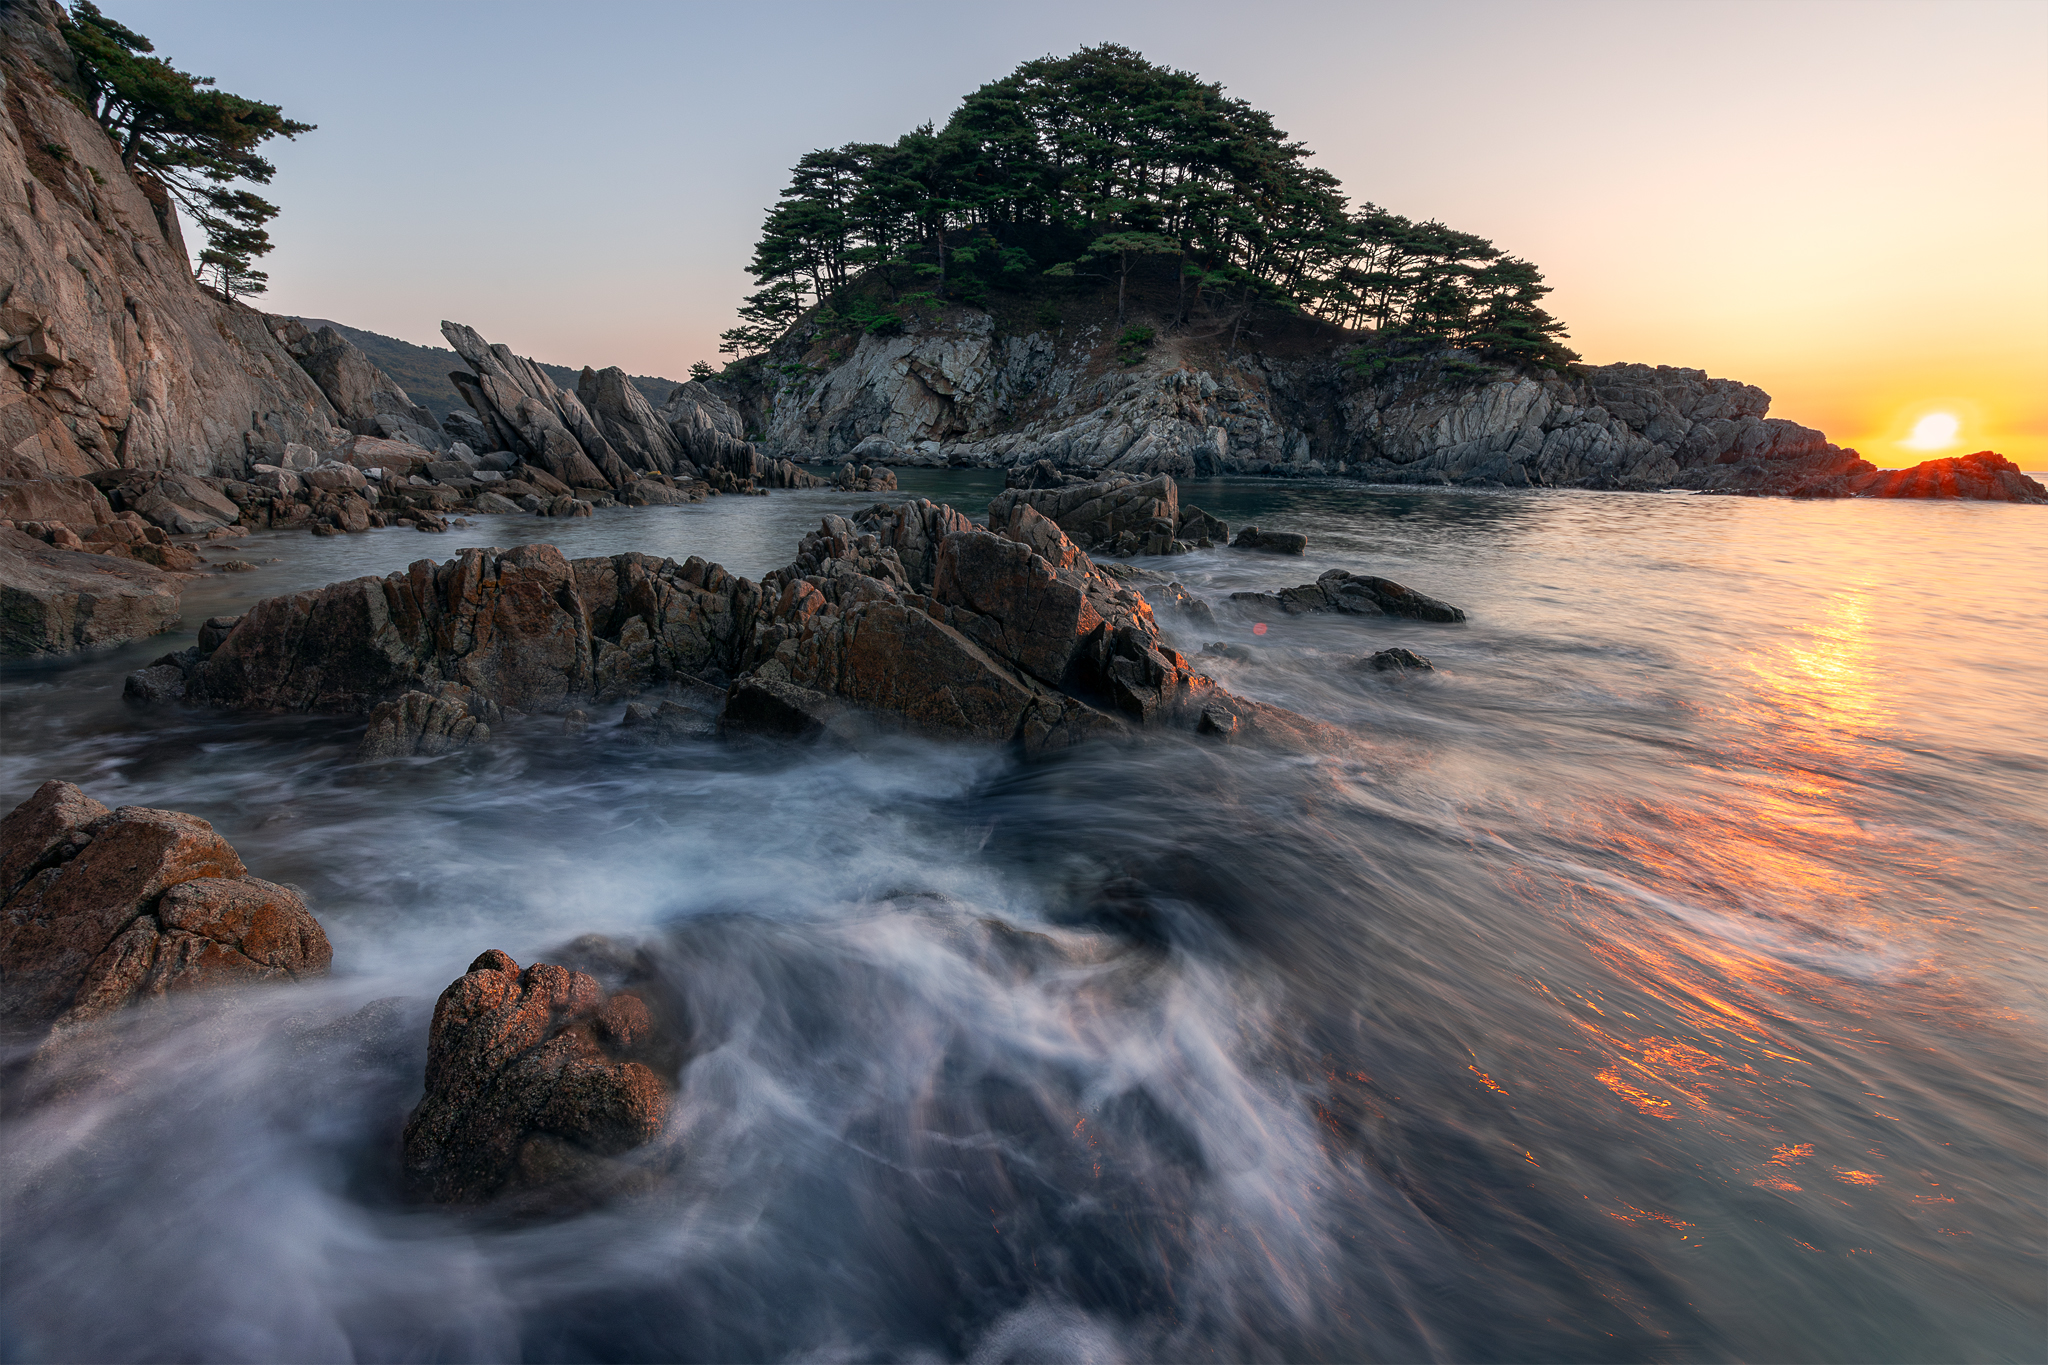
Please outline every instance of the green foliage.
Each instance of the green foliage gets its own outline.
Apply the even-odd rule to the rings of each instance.
[[[1056,330],[1062,326],[1062,316],[1057,306],[1048,299],[1039,303],[1033,315],[1035,321],[1039,326]]]
[[[103,15],[90,0],[75,0],[62,30],[87,90],[89,112],[120,145],[123,163],[131,173],[153,175],[206,233],[209,247],[200,254],[201,273],[227,299],[263,291],[267,277],[250,263],[272,248],[264,226],[279,210],[252,192],[228,188],[237,180],[268,184],[276,168],[255,150],[272,137],[294,138],[314,127],[282,116],[281,108],[214,89],[214,78],[193,76],[150,54],[155,50],[149,39]]]
[[[1118,357],[1126,367],[1134,366],[1141,362],[1156,337],[1155,329],[1147,326],[1129,326],[1121,333],[1116,343]]]
[[[690,381],[701,382],[708,381],[717,377],[717,371],[708,363],[700,360],[692,363],[688,371]]]
[[[1179,283],[1179,322],[1204,304],[1243,311],[1255,302],[1296,309],[1334,324],[1469,347],[1504,363],[1557,367],[1577,358],[1562,345],[1563,328],[1541,308],[1541,273],[1478,237],[1432,222],[1416,223],[1369,204],[1352,212],[1338,182],[1260,111],[1189,72],[1154,65],[1127,47],[1104,45],[1028,62],[967,96],[942,129],[926,123],[892,143],[859,143],[807,153],[767,218],[750,269],[760,292],[749,296],[726,349],[745,354],[771,345],[811,304],[839,296],[854,278],[872,272],[892,298],[907,278],[941,301],[976,302],[1038,276],[1117,279],[1121,327],[1127,279],[1143,262],[1170,260]]]

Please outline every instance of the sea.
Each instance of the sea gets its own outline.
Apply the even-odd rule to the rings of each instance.
[[[1326,722],[1328,747],[1307,755],[1167,736],[1028,762],[995,747],[895,735],[863,745],[635,741],[612,704],[579,730],[536,717],[485,750],[356,766],[361,719],[137,711],[122,701],[122,677],[256,600],[482,545],[548,540],[568,554],[697,554],[754,577],[789,561],[803,532],[877,498],[821,489],[555,520],[477,517],[445,535],[257,533],[206,551],[256,565],[192,583],[182,633],[0,674],[0,809],[61,777],[108,805],[166,806],[211,820],[258,876],[300,887],[336,950],[327,979],[128,1011],[118,1064],[58,1062],[47,1100],[0,1114],[0,1358],[10,1361],[2041,1361],[2048,1332],[2048,508],[1976,503],[1407,489],[1237,479],[1184,485],[1181,495],[1233,524],[1306,533],[1302,559],[1217,548],[1141,563],[1213,604],[1213,625],[1161,615],[1176,645],[1231,690]],[[419,1206],[403,1196],[397,1134],[419,1096],[434,998],[487,948],[546,962],[592,933],[648,954],[688,1013],[691,1045],[667,1128],[636,1156],[647,1178],[607,1201],[542,1215]],[[1464,623],[1262,614],[1229,594],[1306,584],[1331,567],[1388,577],[1464,608]],[[903,470],[903,491],[983,512],[999,475]],[[1425,655],[1432,671],[1375,671],[1358,661],[1391,646]]]

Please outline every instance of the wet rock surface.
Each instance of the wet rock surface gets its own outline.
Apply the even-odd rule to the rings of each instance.
[[[142,807],[109,810],[69,783],[50,781],[0,822],[0,1026],[14,1034],[73,1029],[141,1000],[215,987],[296,980],[326,973],[332,953],[324,934],[296,891],[250,875],[235,852],[206,822],[188,814]]]
[[[1386,615],[1442,623],[1454,623],[1466,620],[1463,610],[1388,579],[1341,570],[1329,570],[1314,583],[1274,592],[1236,592],[1229,599],[1245,606],[1294,615],[1331,612],[1368,616]]]
[[[639,993],[607,991],[595,977],[563,965],[537,963],[523,969],[505,953],[490,949],[439,997],[430,1029],[424,1095],[406,1122],[403,1139],[405,1177],[413,1197],[437,1203],[477,1204],[508,1195],[543,1203],[598,1193],[631,1172],[612,1161],[657,1136],[669,1111],[681,1047]]]
[[[1378,651],[1357,661],[1356,667],[1379,672],[1394,671],[1434,671],[1434,667],[1430,660],[1408,649],[1396,647]]]
[[[891,724],[1047,750],[1141,726],[1202,733],[1202,713],[1220,708],[1239,717],[1241,732],[1291,743],[1309,722],[1227,693],[1164,642],[1145,595],[1101,569],[1047,518],[1019,503],[998,533],[980,529],[951,507],[920,500],[822,519],[790,565],[754,583],[694,557],[682,563],[634,554],[570,561],[545,543],[504,551],[468,549],[444,564],[421,560],[404,572],[266,600],[191,651],[167,657],[131,679],[131,696],[252,711],[372,714],[362,758],[442,753],[496,734],[502,711],[564,713],[664,689],[726,688],[724,728],[804,735],[841,727],[849,704]],[[1173,584],[1164,589],[1174,615],[1207,624],[1208,606]]]

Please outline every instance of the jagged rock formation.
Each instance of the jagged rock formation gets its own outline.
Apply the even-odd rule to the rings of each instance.
[[[533,1199],[599,1193],[612,1159],[655,1138],[668,1112],[680,1050],[638,993],[608,993],[594,977],[561,965],[536,963],[523,969],[505,953],[489,949],[440,995],[430,1027],[424,1096],[407,1120],[403,1136],[405,1173],[412,1196],[432,1202],[476,1204],[504,1195]]]
[[[744,438],[739,415],[699,383],[680,385],[657,414],[619,369],[585,370],[574,395],[555,384],[536,363],[483,340],[472,328],[444,321],[442,333],[474,371],[449,376],[486,430],[491,444],[543,469],[570,488],[625,492],[646,472],[706,482],[720,492],[752,491],[756,485],[799,489],[824,483],[785,460],[768,460]]]
[[[1233,349],[1214,336],[1161,330],[1160,338],[1135,364],[1127,363],[1101,325],[1000,334],[992,315],[967,307],[908,317],[900,336],[831,337],[798,327],[753,374],[747,401],[769,453],[798,459],[1026,468],[1038,462],[1098,480],[1106,475],[1334,474],[1380,482],[1638,489],[1766,483],[1775,472],[1840,473],[1857,460],[1813,429],[1768,416],[1770,397],[1757,387],[1678,367],[1619,364],[1585,368],[1566,376],[1519,375],[1460,352],[1389,359],[1358,351],[1359,337],[1295,321],[1271,341]],[[1977,496],[1997,480],[1963,477],[1949,496]],[[1765,471],[1730,480],[1718,472],[1729,465]]]
[[[566,711],[667,686],[728,686],[728,728],[821,729],[853,709],[880,722],[1019,744],[1033,753],[1143,725],[1294,743],[1312,731],[1309,721],[1227,694],[1163,642],[1146,598],[1097,567],[1056,525],[1026,505],[1013,506],[997,532],[979,530],[953,508],[918,500],[828,519],[801,543],[795,562],[755,583],[694,557],[683,563],[634,554],[568,561],[552,545],[462,552],[453,560],[260,602],[219,638],[172,660],[184,675],[183,700],[238,709],[376,714],[365,754],[416,753],[463,744],[510,712]]]
[[[55,654],[147,636],[176,628],[180,621],[180,581],[147,563],[46,544],[23,530],[0,527],[0,656],[14,657]]]
[[[0,822],[0,1026],[13,1033],[76,1028],[132,1003],[173,993],[260,982],[298,980],[325,973],[332,956],[326,936],[295,890],[250,876],[235,851],[204,820],[174,811],[129,806],[111,811],[70,783],[50,781]]]
[[[207,295],[193,278],[175,214],[160,187],[129,176],[110,137],[69,96],[83,93],[57,24],[61,12],[51,0],[9,0],[0,11],[0,240],[0,436],[0,478],[25,479],[117,469],[239,474],[251,458],[280,455],[286,442],[323,443],[337,418],[322,392],[273,340],[258,312]]]
[[[323,392],[349,432],[408,443],[439,452],[447,443],[427,409],[413,401],[400,386],[375,365],[363,351],[330,325],[312,333],[297,319],[267,315],[265,321],[272,334]]]

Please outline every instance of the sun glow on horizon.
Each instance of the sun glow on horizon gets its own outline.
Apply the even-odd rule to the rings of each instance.
[[[1915,423],[1910,436],[1900,443],[1911,450],[1938,451],[1957,445],[1961,422],[1955,415],[1947,412],[1933,412],[1922,417]]]

